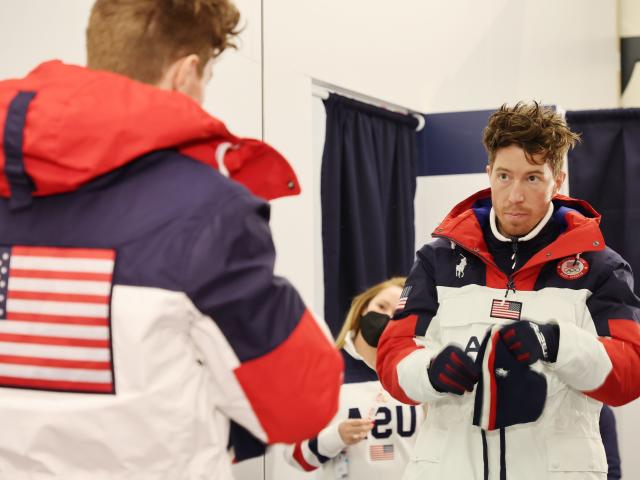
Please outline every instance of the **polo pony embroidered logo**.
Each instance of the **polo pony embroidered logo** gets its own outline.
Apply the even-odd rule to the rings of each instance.
[[[457,278],[461,278],[464,277],[464,271],[467,265],[467,258],[463,255],[460,254],[460,262],[456,265],[456,269],[455,273]]]
[[[590,269],[589,264],[586,260],[577,256],[572,256],[560,260],[557,266],[557,274],[562,278],[566,280],[576,280],[586,275]]]

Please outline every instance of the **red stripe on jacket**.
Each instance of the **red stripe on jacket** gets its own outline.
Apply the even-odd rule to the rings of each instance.
[[[338,408],[339,391],[342,383],[343,363],[341,356],[324,334],[309,312],[305,311],[298,325],[287,339],[274,350],[263,356],[246,362],[235,370],[235,374],[267,435],[268,443],[292,443],[313,437],[326,426],[336,413]]]
[[[308,463],[305,459],[302,452],[301,443],[296,443],[294,448],[293,457],[297,462],[305,471],[309,472],[317,469],[318,468]]]
[[[640,325],[633,320],[619,319],[610,319],[609,324],[611,338],[600,338],[612,363],[612,370],[603,384],[598,389],[584,393],[589,396],[612,406],[621,406],[634,400],[640,396]]]
[[[394,320],[389,323],[385,329],[379,343],[376,360],[376,367],[379,378],[385,390],[398,400],[404,403],[412,405],[416,405],[419,403],[406,395],[399,383],[397,371],[397,364],[414,351],[423,348],[416,345],[414,338],[416,326],[418,319],[417,315],[409,315],[408,317],[398,320]],[[427,375],[426,366],[425,364],[425,376]]]
[[[500,338],[500,332],[495,332],[490,340],[492,345],[490,355],[488,361],[488,366],[490,382],[490,392],[489,419],[488,426],[488,430],[495,430],[497,411],[497,403],[498,399],[497,394],[497,385],[495,375],[495,363],[496,345]]]

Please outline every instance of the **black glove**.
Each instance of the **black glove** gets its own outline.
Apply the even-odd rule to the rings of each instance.
[[[522,320],[513,324],[504,326],[500,331],[501,336],[510,353],[519,361],[529,365],[535,363],[538,359],[548,362],[555,362],[558,354],[560,330],[558,324],[540,324],[526,320]]]
[[[475,364],[473,360],[459,347],[454,345],[447,345],[437,356],[433,358],[430,365],[427,370],[428,377],[435,390],[442,393],[450,393],[458,395],[462,395],[465,391],[472,391],[476,382],[479,380],[480,370]]]

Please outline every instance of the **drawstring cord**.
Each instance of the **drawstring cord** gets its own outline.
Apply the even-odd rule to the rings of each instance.
[[[517,261],[517,257],[516,259],[518,244],[518,239],[513,237],[512,242],[512,249],[513,253],[511,257],[511,261],[513,259],[512,270],[515,270],[515,268]]]
[[[504,298],[506,299],[510,291],[512,291],[515,296],[517,292],[516,293],[515,283],[511,275],[508,279]]]
[[[499,469],[500,480],[507,480],[506,453],[506,432],[504,428],[499,429],[500,453],[499,459],[500,463],[500,471]],[[488,444],[485,431],[481,430],[483,461],[483,480],[489,480],[490,467],[489,467]]]

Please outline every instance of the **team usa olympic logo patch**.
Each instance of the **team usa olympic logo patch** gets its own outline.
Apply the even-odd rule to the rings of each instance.
[[[582,258],[577,258],[575,256],[562,259],[557,266],[557,272],[560,277],[566,280],[575,280],[584,276],[588,273],[590,267],[587,261]]]

